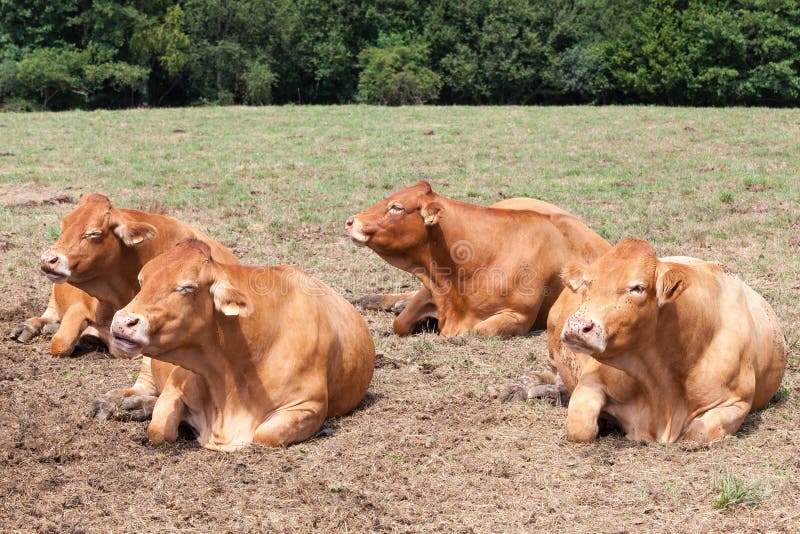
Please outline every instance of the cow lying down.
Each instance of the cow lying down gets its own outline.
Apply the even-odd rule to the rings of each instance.
[[[208,392],[203,396],[189,396],[182,419],[196,431],[201,445],[211,450],[234,451],[252,442],[280,446],[302,441],[314,435],[328,417],[344,414],[355,408],[365,395],[374,371],[375,347],[367,325],[354,307],[324,284],[292,266],[254,267],[214,262],[207,244],[191,239],[146,264],[140,272],[141,289],[134,299],[113,317],[111,351],[118,355],[131,357],[139,353],[189,369],[201,377]],[[150,439],[157,444],[165,440],[165,436],[150,431]]]
[[[777,391],[783,377],[787,355],[783,334],[775,313],[763,298],[718,264],[685,257],[657,258],[650,243],[626,238],[589,266],[573,263],[565,267],[563,277],[566,288],[551,310],[547,330],[551,361],[571,393],[566,424],[567,438],[574,441],[591,441],[598,435],[598,418],[609,418],[619,424],[629,439],[670,443],[681,439],[708,442],[736,432],[749,412],[763,408]]]
[[[476,206],[447,198],[435,193],[428,182],[421,182],[397,192],[345,221],[345,231],[356,245],[368,247],[390,264],[415,275],[425,286],[426,291],[419,291],[394,323],[395,333],[406,335],[413,331],[413,323],[428,317],[436,317],[441,335],[446,337],[474,333],[491,336],[524,335],[533,328],[545,328],[548,311],[563,288],[560,278],[561,269],[569,261],[591,262],[609,249],[610,245],[573,216],[551,205],[530,199],[514,199],[514,203],[503,208]]]

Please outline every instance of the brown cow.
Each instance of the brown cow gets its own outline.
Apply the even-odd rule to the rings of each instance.
[[[552,311],[548,327],[548,339],[560,341],[550,344],[551,357],[571,394],[565,431],[569,440],[588,441],[596,438],[600,416],[616,421],[631,440],[674,442],[680,439],[708,442],[736,432],[749,412],[763,408],[777,391],[785,369],[787,355],[782,331],[774,311],[761,296],[718,264],[685,257],[657,258],[651,245],[644,241],[626,239],[589,266],[572,263],[563,270],[566,289]]]
[[[180,243],[175,249],[148,262],[140,273],[141,291],[124,309],[117,312],[112,323],[112,352],[125,356],[141,354],[190,369],[203,378],[208,394],[190,401],[184,420],[197,432],[200,445],[213,450],[232,451],[254,442],[280,447],[310,438],[319,430],[325,419],[352,411],[365,396],[374,370],[375,350],[370,331],[358,312],[324,283],[290,266],[257,267],[215,262],[207,245],[195,240]],[[150,430],[149,437],[154,443],[164,442],[165,436]]]
[[[563,287],[559,274],[565,263],[572,260],[593,261],[610,247],[607,243],[574,217],[560,210],[542,211],[480,207],[449,199],[434,193],[427,182],[422,182],[400,191],[346,221],[346,231],[354,243],[369,247],[392,265],[416,275],[429,292],[435,306],[441,335],[450,336],[471,332],[489,335],[520,335],[535,327],[544,328],[548,311]],[[400,334],[409,334],[408,322],[397,329]],[[420,313],[416,308],[410,318],[418,317]],[[423,293],[419,298],[424,302],[428,297]]]
[[[393,323],[393,331],[400,336],[407,336],[418,330],[427,319],[438,319],[436,305],[429,290],[424,286],[417,291],[397,294],[368,295],[352,301],[352,303],[361,308],[367,310],[391,311],[398,314]],[[549,214],[572,215],[557,206],[537,199],[516,197],[498,202],[490,206],[491,208],[534,211],[543,214]]]
[[[98,306],[98,301],[86,293],[75,287],[68,284],[53,284],[47,308],[41,316],[31,318],[16,326],[12,331],[10,337],[20,342],[26,342],[41,333],[53,334],[50,350],[52,355],[56,357],[63,357],[70,356],[80,342],[87,341],[91,344],[97,344],[97,340],[102,340],[103,335],[93,326],[103,322],[97,318]]]
[[[172,248],[180,241],[191,238],[201,239],[212,247],[214,257],[229,263],[237,263],[236,259],[227,248],[193,228],[171,217],[133,210],[115,208],[106,196],[93,194],[81,197],[78,207],[64,217],[61,223],[61,236],[41,260],[41,268],[51,281],[71,284],[99,300],[97,318],[102,322],[92,325],[107,344],[110,340],[109,326],[114,312],[129,302],[139,290],[137,276],[143,265],[154,257]],[[128,411],[135,419],[145,419],[153,412],[150,428],[169,436],[176,435],[184,396],[203,387],[197,376],[186,370],[163,362],[151,362],[149,358],[144,358],[135,384],[130,388],[110,391],[89,408],[87,415],[105,418],[121,408]]]

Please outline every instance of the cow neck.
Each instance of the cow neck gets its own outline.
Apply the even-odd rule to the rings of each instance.
[[[257,283],[257,291],[247,291],[254,307],[252,317],[228,317],[216,311],[202,339],[195,340],[192,345],[158,357],[175,364],[179,365],[199,375],[206,384],[215,416],[212,420],[217,435],[225,429],[226,419],[241,416],[243,412],[248,412],[255,422],[260,422],[264,415],[260,413],[270,392],[261,390],[262,376],[267,370],[269,359],[264,357],[270,351],[280,313],[280,301],[284,296],[286,286],[281,284],[280,274],[275,268],[267,267],[258,270],[252,280]],[[226,265],[224,269],[236,287],[247,288],[254,270],[239,266]],[[258,346],[258,354],[250,353],[250,346]],[[257,410],[250,414],[247,410]]]
[[[138,245],[131,247],[120,244],[119,260],[115,261],[113,276],[103,270],[94,278],[78,283],[72,284],[115,310],[121,309],[131,301],[139,291],[138,275],[142,267],[153,258],[171,249],[181,240],[194,237],[193,229],[174,219],[164,216],[123,209],[122,212],[128,217],[139,222],[146,222],[156,227],[158,234],[154,239],[145,241]]]
[[[123,246],[123,253],[113,276],[105,276],[106,273],[84,282],[74,285],[115,310],[121,309],[136,296],[139,287],[137,277],[141,268],[146,261],[142,261],[137,253]]]
[[[497,216],[488,208],[473,205],[437,196],[436,201],[443,205],[442,215],[436,225],[429,228],[429,247],[421,257],[430,289],[435,297],[446,296],[446,300],[452,303],[461,300],[471,284],[464,283],[472,278],[477,268],[485,268],[492,263],[491,251],[497,247],[496,225],[492,224],[493,220]]]
[[[669,442],[674,440],[680,434],[682,427],[681,420],[687,411],[684,406],[685,392],[683,378],[679,376],[668,362],[664,360],[659,350],[651,345],[635,351],[625,352],[611,358],[604,359],[603,363],[622,370],[636,381],[643,400],[647,404],[648,410],[636,410],[642,413],[649,414],[650,428],[637,428],[638,432],[648,433],[652,439]]]

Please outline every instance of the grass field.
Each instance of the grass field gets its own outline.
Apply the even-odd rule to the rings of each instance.
[[[0,530],[156,530],[393,531],[426,530],[463,531],[797,531],[800,527],[800,392],[800,176],[800,110],[736,109],[680,109],[649,107],[455,108],[286,107],[278,108],[211,108],[0,115],[0,292],[0,327],[5,329],[44,309],[49,286],[37,272],[38,256],[58,235],[58,218],[73,208],[80,193],[103,192],[120,207],[164,206],[170,214],[202,227],[249,263],[292,263],[304,268],[349,297],[413,286],[411,277],[388,266],[369,250],[356,248],[343,235],[345,217],[424,177],[443,195],[484,205],[512,196],[534,196],[568,209],[611,242],[630,235],[650,240],[661,255],[692,255],[725,263],[771,302],[782,321],[791,351],[782,401],[750,417],[737,435],[715,444],[642,445],[612,433],[587,446],[568,443],[564,436],[565,409],[538,402],[501,405],[492,394],[522,372],[547,366],[544,334],[505,340],[472,337],[444,340],[430,333],[403,339],[392,335],[390,315],[366,314],[381,356],[367,402],[353,414],[327,423],[334,435],[278,450],[255,447],[233,454],[212,453],[187,440],[159,448],[146,444],[146,423],[83,420],[82,409],[100,393],[129,384],[138,364],[95,353],[65,360],[52,360],[44,338],[25,346],[2,340],[0,354]]]

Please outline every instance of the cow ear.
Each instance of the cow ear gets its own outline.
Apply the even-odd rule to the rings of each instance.
[[[131,247],[135,246],[146,240],[155,238],[157,234],[157,229],[153,226],[147,223],[139,222],[125,222],[117,225],[113,231],[123,242],[126,246]]]
[[[423,206],[420,212],[426,226],[433,226],[438,224],[441,212],[443,211],[443,206],[437,202],[434,201],[427,204],[428,205]]]
[[[126,246],[131,247],[138,245],[148,239],[154,239],[157,235],[157,229],[152,225],[144,222],[134,221],[123,216],[115,210],[111,211],[111,224],[114,234],[121,239]]]
[[[662,306],[667,303],[675,301],[681,295],[688,285],[686,273],[684,270],[678,267],[673,267],[667,269],[658,276],[656,283],[656,289],[658,305]]]
[[[572,261],[565,265],[561,273],[561,278],[565,286],[575,292],[585,283],[584,274],[586,267],[583,263]]]
[[[253,307],[249,297],[242,291],[232,286],[228,280],[219,280],[211,285],[210,290],[213,297],[215,308],[226,316],[237,316],[246,317],[252,314]]]

